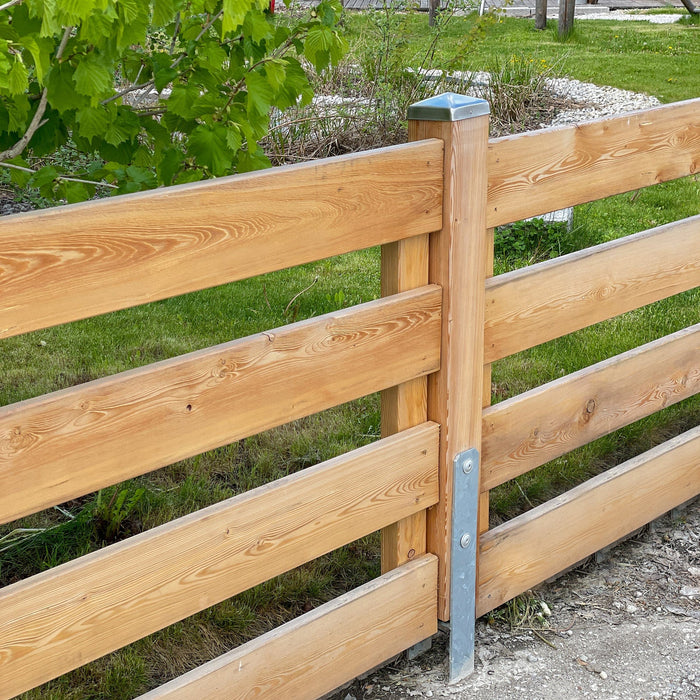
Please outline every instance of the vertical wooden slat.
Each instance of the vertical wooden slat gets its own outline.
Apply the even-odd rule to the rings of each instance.
[[[479,514],[478,531],[479,535],[483,534],[489,530],[489,514],[490,502],[488,490],[481,490],[479,502]],[[495,229],[492,227],[487,229],[487,251],[485,271],[485,278],[487,279],[493,276],[494,264],[494,245]],[[484,364],[483,378],[482,408],[488,408],[491,404],[491,391],[492,369],[491,364]],[[483,449],[480,449],[480,454],[483,455]]]
[[[483,380],[485,270],[487,253],[486,219],[488,115],[483,114],[456,121],[408,121],[411,138],[441,138],[444,142],[443,228],[430,236],[429,279],[443,288],[443,316],[440,372],[428,376],[428,415],[441,426],[440,469],[440,502],[428,511],[428,551],[439,556],[438,607],[440,620],[449,620],[450,552],[453,461],[458,452],[474,447],[480,448]]]
[[[425,285],[428,281],[428,235],[422,235],[382,246],[381,281],[382,296],[387,296]],[[427,386],[425,377],[419,377],[383,391],[381,397],[381,422],[382,438],[415,426],[427,420]],[[382,529],[381,544],[382,573],[385,573],[426,552],[426,511],[422,511]]]

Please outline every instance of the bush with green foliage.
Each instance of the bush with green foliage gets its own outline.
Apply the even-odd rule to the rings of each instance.
[[[268,132],[271,111],[309,102],[313,96],[304,63],[320,70],[340,59],[347,46],[337,27],[342,9],[339,0],[324,0],[304,19],[287,25],[268,13],[269,0],[11,0],[0,6],[0,167],[9,168],[16,184],[38,188],[48,199],[83,200],[93,196],[96,186],[124,193],[265,167],[268,163],[258,143]],[[84,173],[71,173],[59,163],[42,161],[70,140],[80,152],[98,155]]]

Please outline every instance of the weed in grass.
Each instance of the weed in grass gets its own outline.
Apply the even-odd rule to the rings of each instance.
[[[539,218],[518,222],[505,226],[497,228],[494,235],[494,251],[497,262],[496,273],[500,273],[513,269],[533,264],[556,257],[570,250],[569,234],[566,222],[549,222]]]
[[[99,541],[107,543],[123,538],[127,534],[136,534],[140,529],[137,523],[133,523],[131,527],[127,527],[128,520],[143,497],[145,492],[143,487],[132,489],[128,486],[123,488],[117,487],[110,489],[104,489],[99,491],[92,511],[93,525]]]
[[[491,612],[488,617],[488,622],[492,624],[497,622],[508,626],[511,631],[531,630],[540,631],[550,628],[548,619],[551,615],[551,610],[545,601],[539,599],[531,590],[524,594],[520,595]]]

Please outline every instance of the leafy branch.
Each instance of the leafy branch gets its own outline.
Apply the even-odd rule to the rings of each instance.
[[[269,131],[271,113],[311,102],[312,90],[305,68],[309,63],[317,72],[340,59],[348,46],[337,28],[342,10],[339,0],[323,0],[304,18],[290,22],[266,13],[269,0],[149,0],[137,3],[108,0],[97,2],[46,2],[27,0],[9,5],[0,17],[0,167],[8,168],[15,183],[38,183],[44,197],[74,201],[92,196],[96,187],[120,194],[269,166],[260,144]],[[51,155],[67,143],[94,162],[87,177],[62,174]],[[158,94],[158,105],[144,102],[154,88]],[[160,96],[166,86],[170,88],[167,99]],[[138,98],[124,99],[142,90]]]
[[[19,155],[23,152],[38,129],[47,122],[42,120],[48,103],[48,89],[44,88],[36,111],[30,123],[25,132],[15,145],[8,149],[0,153],[0,161],[13,158]],[[62,56],[73,28],[69,27],[65,29],[62,39],[56,52],[56,60],[59,61]],[[9,5],[13,3],[6,3]]]

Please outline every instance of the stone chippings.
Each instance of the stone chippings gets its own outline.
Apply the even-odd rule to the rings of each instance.
[[[564,110],[557,115],[551,123],[543,126],[552,126],[578,123],[612,115],[641,110],[658,106],[662,103],[655,97],[607,86],[600,86],[567,78],[553,78],[546,82],[554,94],[560,97],[568,99],[583,106],[572,109]]]

